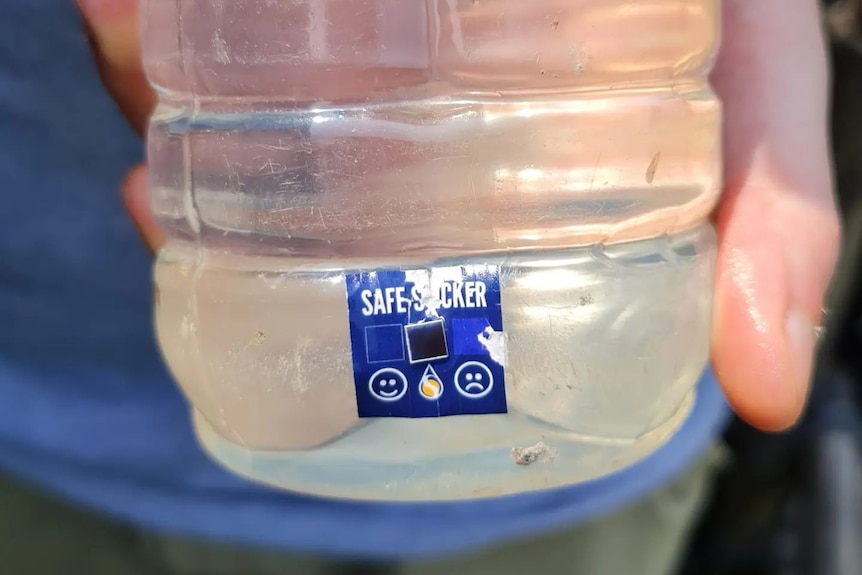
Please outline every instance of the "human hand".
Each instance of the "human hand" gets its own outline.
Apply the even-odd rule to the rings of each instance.
[[[803,408],[807,394],[823,298],[835,264],[839,241],[839,224],[833,200],[827,128],[828,88],[827,65],[816,0],[723,0],[724,43],[713,81],[725,109],[724,194],[716,214],[720,243],[716,284],[712,355],[713,366],[729,400],[741,418],[764,430],[781,430],[793,424]],[[142,71],[136,0],[77,0],[91,32],[95,52],[105,84],[133,126],[142,133],[155,100]],[[148,246],[155,251],[165,241],[149,212],[145,166],[131,172],[123,188],[127,209]]]

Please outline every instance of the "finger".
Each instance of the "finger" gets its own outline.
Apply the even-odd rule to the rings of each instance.
[[[154,253],[161,247],[165,240],[164,234],[154,221],[149,203],[148,176],[146,166],[140,165],[131,171],[122,188],[124,202],[131,219],[147,247]]]
[[[728,0],[723,3],[726,37],[713,82],[723,102],[725,113],[725,195],[717,219],[720,242],[714,319],[713,364],[730,402],[743,419],[764,430],[777,431],[791,426],[798,418],[806,400],[823,300],[838,252],[839,226],[833,198],[827,134],[827,69],[816,0]]]
[[[138,0],[76,0],[84,19],[88,35],[103,82],[132,126],[141,134],[146,128],[147,120],[155,104],[155,95],[147,81],[142,64],[138,8]]]

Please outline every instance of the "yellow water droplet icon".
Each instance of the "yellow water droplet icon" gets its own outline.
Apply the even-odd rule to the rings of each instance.
[[[428,365],[420,381],[419,388],[420,395],[424,398],[430,400],[436,400],[443,394],[443,385],[439,376],[430,364]]]
[[[434,379],[423,379],[420,389],[420,393],[427,398],[432,399],[438,397],[442,388],[440,382]]]

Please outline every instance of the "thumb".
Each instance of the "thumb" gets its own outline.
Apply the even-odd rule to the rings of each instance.
[[[718,215],[720,243],[715,304],[713,364],[730,402],[744,420],[764,430],[782,430],[796,422],[807,396],[824,296],[832,274],[839,246],[839,223],[834,203],[827,131],[828,80],[826,59],[816,0],[725,0],[724,9],[727,37],[713,80],[725,106],[725,193]]]

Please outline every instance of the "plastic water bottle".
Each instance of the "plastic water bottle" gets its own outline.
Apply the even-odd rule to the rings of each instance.
[[[148,134],[152,209],[168,238],[155,267],[157,330],[164,357],[191,404],[198,438],[214,458],[239,474],[289,490],[328,496],[383,500],[439,500],[496,496],[571,484],[607,475],[646,456],[666,441],[686,418],[708,356],[715,239],[707,219],[720,190],[720,106],[707,81],[719,39],[718,0],[143,0],[146,69],[160,100]]]

